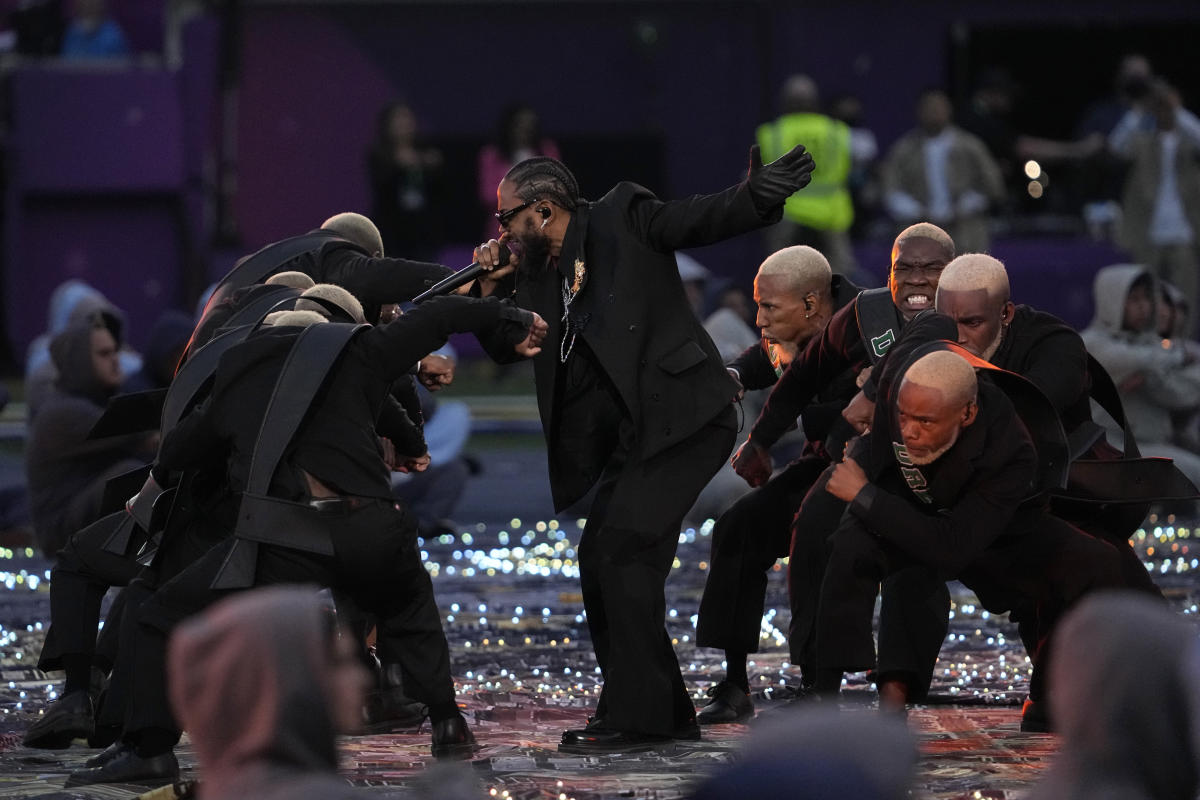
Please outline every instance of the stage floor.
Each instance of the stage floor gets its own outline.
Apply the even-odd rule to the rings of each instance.
[[[483,747],[462,769],[481,786],[482,797],[664,800],[683,796],[704,776],[732,759],[749,727],[736,725],[708,727],[701,742],[678,743],[670,752],[586,758],[556,752],[562,729],[581,726],[590,712],[600,681],[588,639],[574,562],[579,520],[515,521],[478,525],[423,543],[423,552],[443,611],[460,700]],[[1055,736],[1019,733],[1019,708],[1027,687],[1029,663],[1007,616],[989,615],[962,586],[953,583],[954,613],[937,669],[930,705],[913,708],[908,719],[921,751],[913,798],[1019,798],[1058,747]],[[0,553],[0,798],[128,798],[144,789],[122,786],[62,789],[63,778],[95,751],[35,751],[19,747],[20,734],[58,688],[58,682],[33,669],[49,612],[45,561],[25,553]],[[344,775],[369,794],[386,797],[439,797],[445,792],[420,793],[431,767],[428,727],[415,732],[345,738],[342,745]],[[693,646],[695,615],[706,572],[710,527],[682,532],[677,563],[668,585],[668,625],[687,682],[699,705],[723,672],[720,653]],[[1151,524],[1134,542],[1176,609],[1196,620],[1200,581],[1190,530],[1163,522]],[[769,697],[796,679],[786,655],[787,604],[781,567],[770,581],[760,643],[750,669],[759,716],[805,711]],[[875,696],[864,675],[848,676],[845,703],[870,704]],[[185,740],[180,752],[186,773],[193,775],[194,761]]]

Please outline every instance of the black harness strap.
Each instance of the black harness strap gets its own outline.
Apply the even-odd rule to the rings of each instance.
[[[855,301],[855,311],[859,331],[872,365],[877,364],[896,341],[902,324],[889,289],[885,287],[861,291]]]
[[[234,533],[234,544],[210,587],[214,589],[246,588],[254,585],[258,543],[263,542],[324,555],[334,555],[333,543],[327,526],[314,509],[306,505],[268,496],[270,482],[282,457],[327,375],[348,342],[363,326],[327,323],[310,326],[302,332],[288,354],[267,406],[257,439]]]

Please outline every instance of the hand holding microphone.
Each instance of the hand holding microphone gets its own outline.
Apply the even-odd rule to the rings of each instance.
[[[499,267],[504,267],[509,264],[511,252],[504,243],[507,238],[506,234],[499,240],[491,240],[475,249],[474,254],[475,261],[465,268],[448,276],[414,298],[411,302],[418,304],[432,297],[450,293],[455,290],[488,273],[487,278],[493,281],[509,273],[503,270],[499,275],[491,273]]]

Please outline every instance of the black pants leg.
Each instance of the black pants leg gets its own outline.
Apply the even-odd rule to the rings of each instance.
[[[819,477],[805,497],[792,523],[792,538],[789,555],[789,599],[791,610],[789,644],[792,663],[801,665],[808,677],[816,665],[815,645],[816,641],[816,625],[827,558],[827,541],[840,524],[847,504],[825,490],[830,472],[828,468]]]
[[[711,553],[704,592],[700,600],[696,635],[697,645],[747,653],[757,652],[769,571],[777,559],[789,555],[792,519],[804,495],[827,465],[826,460],[816,457],[806,457],[790,464],[765,485],[744,495],[718,519],[713,530]]]
[[[584,602],[596,655],[605,680],[597,712],[608,728],[668,736],[683,725],[694,723],[695,711],[679,671],[678,662],[665,627],[665,583],[675,555],[682,519],[705,485],[729,455],[735,435],[732,409],[727,410],[705,428],[668,450],[647,459],[628,458],[628,452],[618,452],[603,477],[578,549]],[[645,527],[633,527],[641,520]]]
[[[132,556],[117,555],[104,550],[103,546],[117,526],[129,516],[123,510],[107,516],[76,533],[58,554],[58,561],[51,574],[50,596],[51,622],[39,661],[39,668],[43,670],[62,669],[62,654],[91,654],[95,652],[102,599],[111,586],[125,586],[142,569]],[[131,544],[131,551],[136,552],[137,542]]]
[[[828,558],[821,588],[816,627],[816,648],[817,666],[822,671],[855,672],[875,668],[875,646],[872,631],[875,600],[882,581],[894,570],[910,564],[895,548],[890,547],[869,531],[862,522],[848,514],[829,540]]]
[[[947,635],[950,604],[950,595],[944,579],[933,569],[923,566],[912,566],[890,575],[883,581],[878,637],[878,661],[877,680],[900,679],[908,686],[910,701],[919,701],[927,696],[940,649]]]

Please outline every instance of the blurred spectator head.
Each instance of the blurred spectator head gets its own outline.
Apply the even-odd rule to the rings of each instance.
[[[1128,102],[1134,102],[1139,101],[1148,93],[1153,76],[1153,70],[1149,60],[1142,54],[1126,54],[1120,61],[1115,78],[1115,90]]]
[[[239,798],[268,796],[319,797],[319,786],[327,783],[332,797],[348,787],[335,773],[337,765],[336,733],[357,731],[362,723],[361,711],[369,678],[347,636],[338,636],[332,611],[314,587],[272,587],[235,594],[183,623],[173,633],[167,650],[171,705],[195,747],[205,798]]]
[[[705,292],[707,284],[712,275],[710,271],[694,258],[684,253],[676,253],[677,267],[685,292],[694,311],[698,316],[702,315],[705,299]]]
[[[781,113],[785,114],[794,113],[811,113],[819,110],[819,91],[816,83],[810,76],[802,74],[791,75],[785,82],[781,90],[779,102]]]
[[[1173,284],[1166,281],[1160,280],[1158,302],[1156,308],[1156,332],[1163,338],[1185,337],[1190,329],[1190,311],[1187,300],[1183,292]]]
[[[1141,332],[1152,330],[1156,322],[1155,305],[1155,285],[1154,278],[1148,273],[1144,272],[1129,285],[1128,292],[1125,297],[1122,324],[1122,329],[1133,332]]]
[[[418,124],[416,115],[408,104],[401,100],[395,100],[385,105],[379,112],[376,122],[375,144],[384,148],[400,144],[413,144],[417,138]]]
[[[950,123],[952,119],[952,105],[946,93],[940,89],[929,89],[922,92],[918,99],[916,109],[916,117],[921,130],[930,135],[936,135],[945,129]]]
[[[151,329],[147,345],[143,353],[142,369],[138,375],[132,377],[125,387],[125,391],[137,391],[167,387],[171,382],[184,350],[190,339],[194,325],[190,316],[182,311],[168,310],[160,315]],[[135,386],[133,378],[139,378]]]
[[[522,103],[514,103],[505,107],[500,114],[497,130],[497,142],[503,155],[510,159],[518,152],[532,150],[536,148],[541,138],[540,121],[537,112],[531,107]]]
[[[101,311],[74,322],[52,339],[50,345],[51,359],[57,372],[56,384],[66,393],[84,396],[107,397],[122,384],[123,374],[118,351],[122,343],[121,322],[115,315]]]
[[[1005,116],[1011,112],[1018,88],[1008,71],[1002,67],[990,66],[982,70],[975,86],[973,97],[973,101],[995,116]]]
[[[915,743],[903,721],[873,712],[849,712],[826,708],[813,708],[795,712],[753,728],[740,750],[741,758],[703,782],[691,795],[692,800],[726,800],[740,796],[757,800],[901,800],[907,798],[917,754]]]
[[[863,105],[861,99],[856,95],[847,93],[836,96],[830,104],[830,116],[845,123],[851,127],[856,127],[862,124],[863,113]]]
[[[1192,800],[1200,789],[1200,644],[1195,624],[1174,612],[1161,600],[1140,593],[1108,591],[1088,596],[1063,618],[1054,636],[1054,656],[1049,673],[1051,714],[1061,738],[1061,750],[1031,798]]]

